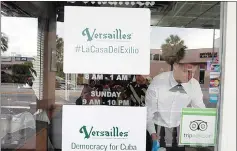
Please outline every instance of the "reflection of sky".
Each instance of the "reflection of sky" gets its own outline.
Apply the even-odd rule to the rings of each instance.
[[[31,18],[9,17],[1,17],[1,31],[7,34],[9,38],[9,48],[7,52],[2,55],[9,55],[13,52],[20,54],[24,56],[35,56],[37,53],[37,18]],[[189,49],[202,48],[212,48],[213,44],[213,29],[205,29],[185,28],[163,27],[152,27],[151,30],[151,49],[159,49],[162,44],[169,35],[172,34],[178,35],[180,38],[184,40]],[[57,25],[57,33],[59,37],[63,37],[63,23],[59,22]],[[216,33],[215,38],[219,37],[219,29]]]
[[[159,47],[164,43],[166,38],[170,35],[172,34],[177,35],[183,40],[184,40],[185,45],[190,49],[203,48],[212,48],[213,44],[213,34],[214,30],[212,29],[206,29],[188,28],[183,28],[165,27],[154,27],[156,28],[152,28],[151,37],[151,49],[161,48]],[[220,30],[216,31],[216,37],[219,37],[219,31]]]
[[[9,55],[13,52],[15,52],[17,54],[21,54],[25,56],[35,56],[37,53],[37,20],[36,18],[32,18],[12,17],[1,17],[1,32],[3,32],[8,36],[9,40],[7,53],[2,54],[5,55]]]

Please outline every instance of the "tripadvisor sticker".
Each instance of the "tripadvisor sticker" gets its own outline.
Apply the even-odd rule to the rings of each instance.
[[[213,146],[215,145],[216,135],[216,116],[217,114],[216,109],[212,108],[205,109],[189,108],[184,108],[182,111],[182,119],[180,127],[180,135],[179,144],[182,145],[204,146]]]

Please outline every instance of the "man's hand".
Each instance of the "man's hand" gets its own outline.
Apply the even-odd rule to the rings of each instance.
[[[152,151],[158,151],[158,150],[160,147],[159,140],[158,142],[158,137],[156,133],[155,133],[151,134],[151,135],[153,143],[152,147]]]
[[[158,137],[156,133],[152,133],[151,136],[153,141],[158,140]]]

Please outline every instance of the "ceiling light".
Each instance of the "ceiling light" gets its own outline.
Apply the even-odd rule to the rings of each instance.
[[[150,3],[151,6],[155,5],[155,2],[153,1],[151,2]]]
[[[145,2],[145,5],[148,6],[150,5],[150,2]]]
[[[120,5],[122,5],[124,3],[120,1],[119,4]]]
[[[113,2],[107,2],[111,5],[113,5]]]
[[[96,2],[100,5],[103,3],[101,2]]]
[[[95,4],[95,1],[91,1],[92,4]]]
[[[145,4],[142,2],[137,2],[137,3],[139,6],[143,6]]]
[[[131,5],[134,6],[135,4],[135,2],[131,2]]]
[[[126,0],[125,5],[129,5],[129,2],[127,1]]]
[[[104,1],[101,3],[105,5],[107,2],[108,1]]]
[[[119,3],[115,1],[114,4],[115,5],[117,5]]]

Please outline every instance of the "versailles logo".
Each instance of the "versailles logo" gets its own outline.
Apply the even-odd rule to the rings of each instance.
[[[117,127],[113,127],[109,130],[98,130],[94,129],[94,127],[93,126],[89,127],[85,126],[82,126],[79,131],[84,137],[84,139],[88,139],[94,137],[98,138],[102,138],[104,137],[113,139],[114,138],[126,138],[128,137],[128,133],[130,132],[126,131],[122,131]]]
[[[120,29],[115,29],[114,31],[107,33],[98,32],[97,29],[93,29],[85,28],[82,32],[82,34],[85,38],[86,36],[87,41],[100,40],[126,40],[124,41],[129,40],[131,40],[132,36],[132,34],[130,33],[125,33]]]

